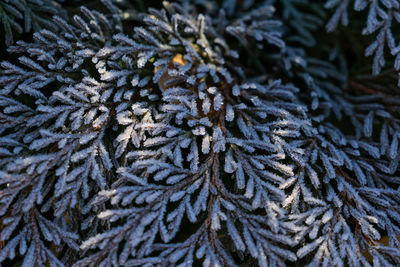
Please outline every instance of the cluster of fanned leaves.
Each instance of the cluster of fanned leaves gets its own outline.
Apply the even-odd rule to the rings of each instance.
[[[13,42],[13,37],[16,33],[20,34],[24,32],[28,32],[32,30],[37,31],[42,27],[49,28],[53,30],[56,30],[51,22],[51,16],[59,13],[60,14],[64,13],[59,4],[60,0],[0,0],[0,22],[2,25],[2,32],[4,32],[1,37],[5,38],[5,43],[10,46]]]
[[[0,17],[7,49],[0,66],[0,264],[7,266],[268,266],[400,266],[400,194],[399,187],[400,93],[397,82],[400,65],[400,45],[394,36],[399,32],[400,4],[399,0],[274,0],[256,1],[252,0],[142,1],[90,1],[90,8],[82,6],[78,14],[74,5],[52,0],[0,0]],[[13,44],[12,30],[31,32],[35,32]]]

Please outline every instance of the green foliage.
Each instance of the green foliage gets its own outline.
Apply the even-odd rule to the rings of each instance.
[[[400,266],[400,143],[400,91],[397,83],[400,58],[396,35],[399,31],[400,3],[396,0],[264,0],[182,0],[178,1],[116,0],[65,1],[37,0],[0,1],[0,14],[8,51],[0,56],[0,116],[0,262],[5,266],[155,266]]]

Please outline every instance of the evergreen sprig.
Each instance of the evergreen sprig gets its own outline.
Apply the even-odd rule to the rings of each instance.
[[[0,11],[9,53],[0,64],[0,244],[0,262],[5,266],[278,266],[396,266],[400,264],[399,123],[400,94],[397,85],[397,49],[395,35],[399,4],[397,0],[315,1],[307,0],[263,1],[207,0],[164,2],[156,9],[151,1],[90,1],[90,8],[82,6],[79,14],[64,2],[49,13],[47,7],[52,1],[0,1]],[[27,32],[34,26],[31,4],[40,12],[57,14],[30,38],[12,44],[11,26],[22,30],[18,23],[24,18]],[[374,55],[373,65],[365,68],[363,53],[342,40],[355,33],[358,47],[367,47],[366,56]],[[386,46],[394,56],[389,67],[384,64]],[[372,38],[361,38],[362,34],[374,35],[372,45],[363,46]],[[358,14],[346,15],[352,2]],[[353,20],[357,21],[354,26],[338,27]],[[367,27],[360,29],[365,17]]]

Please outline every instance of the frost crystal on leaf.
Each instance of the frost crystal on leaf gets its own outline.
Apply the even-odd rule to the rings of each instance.
[[[212,266],[395,266],[400,264],[399,140],[400,136],[399,111],[400,95],[396,85],[397,59],[389,59],[394,67],[386,70],[385,57],[399,55],[393,27],[400,21],[398,2],[394,0],[302,1],[235,1],[183,0],[150,4],[146,1],[91,1],[77,10],[78,2],[40,0],[12,1],[0,0],[0,16],[7,47],[6,57],[0,64],[0,263],[6,266]],[[367,22],[360,35],[374,35],[371,45],[360,55],[342,41],[353,35],[351,7],[367,16]],[[33,26],[35,33],[12,44],[11,29],[21,30],[22,18],[28,33]],[[51,21],[39,20],[36,12],[55,15]],[[371,68],[365,68],[365,56],[375,56]]]

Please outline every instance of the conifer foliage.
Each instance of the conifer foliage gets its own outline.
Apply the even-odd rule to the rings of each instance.
[[[397,85],[400,46],[394,36],[399,32],[400,4],[399,0],[287,0],[279,1],[229,0],[131,1],[93,0],[80,7],[80,1],[24,0],[0,0],[0,16],[7,52],[1,56],[0,73],[0,266],[253,266],[400,266],[400,193],[399,189],[400,91]],[[12,29],[29,32],[14,43]]]
[[[48,28],[55,29],[52,25],[51,19],[52,15],[64,13],[58,2],[62,2],[60,0],[0,0],[0,22],[4,30],[3,36],[7,45],[11,45],[14,38],[15,32],[19,34],[31,31],[32,29],[36,31],[43,27]]]

